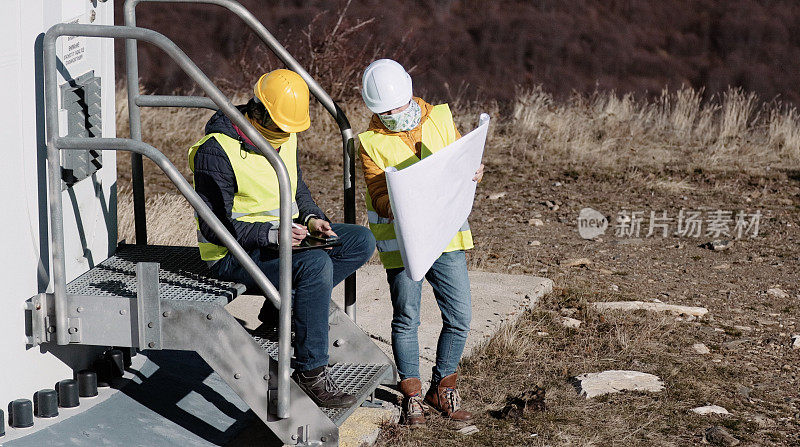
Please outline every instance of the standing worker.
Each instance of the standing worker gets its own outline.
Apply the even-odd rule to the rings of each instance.
[[[406,274],[396,238],[384,171],[388,167],[402,169],[413,164],[452,143],[460,137],[447,104],[433,106],[419,98],[412,97],[412,79],[399,63],[388,59],[379,59],[370,64],[362,76],[362,98],[374,114],[367,130],[359,135],[361,146],[360,152],[367,188],[366,204],[370,228],[376,239],[381,261],[386,271],[393,305],[392,334],[392,349],[401,380],[400,389],[403,395],[402,418],[406,425],[420,425],[425,423],[424,409],[426,403],[454,421],[468,421],[473,416],[461,407],[461,400],[456,386],[457,378],[456,370],[464,349],[471,318],[471,298],[465,251],[474,245],[467,221],[425,275],[433,290],[442,315],[443,325],[437,344],[436,363],[433,369],[430,387],[423,400],[421,392],[418,334],[422,280],[414,281]],[[482,164],[472,180],[480,181],[484,171]]]
[[[292,253],[292,312],[294,332],[294,379],[319,406],[335,408],[348,407],[356,403],[356,397],[338,388],[328,375],[328,315],[332,288],[354,272],[372,256],[375,245],[374,238],[365,227],[347,224],[332,224],[314,201],[302,177],[297,151],[297,133],[310,127],[308,86],[297,73],[284,68],[262,75],[254,87],[254,97],[246,104],[237,107],[279,154],[288,171],[291,182],[293,223],[292,233],[293,245],[299,245],[309,233],[329,237],[338,236],[342,245],[327,249],[316,249]],[[274,285],[279,277],[278,226],[280,203],[277,173],[248,137],[221,112],[217,112],[206,124],[204,137],[189,149],[189,165],[194,174],[195,190]],[[256,286],[251,277],[205,222],[201,218],[198,222],[198,243],[202,259],[207,261],[213,274],[220,279],[241,283],[251,288]]]

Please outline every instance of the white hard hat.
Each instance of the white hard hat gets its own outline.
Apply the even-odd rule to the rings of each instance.
[[[412,97],[412,81],[410,76],[400,64],[390,59],[380,59],[371,63],[366,69],[362,78],[362,97],[368,108],[375,113],[382,113],[402,106],[408,103]]]

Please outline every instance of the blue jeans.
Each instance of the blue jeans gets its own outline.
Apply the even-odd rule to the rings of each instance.
[[[471,313],[471,295],[465,255],[464,251],[454,251],[442,254],[428,271],[425,276],[432,288],[442,315],[443,325],[437,344],[436,363],[433,369],[432,382],[436,384],[443,378],[454,373],[461,358],[470,327]],[[406,274],[404,268],[387,269],[387,275],[393,307],[392,332],[392,344],[394,357],[401,380],[408,378],[419,378],[419,348],[417,331],[420,324],[420,312],[422,280],[414,281]]]
[[[294,352],[293,368],[302,371],[313,369],[328,364],[328,319],[332,288],[354,272],[371,257],[375,249],[375,240],[370,230],[363,226],[348,224],[332,224],[332,228],[342,241],[342,245],[329,249],[314,249],[292,254],[292,286],[293,290],[292,313],[295,334],[293,342]],[[229,254],[211,267],[212,272],[220,279],[237,282],[245,285],[249,288],[256,288],[255,282],[233,255]],[[279,259],[277,250],[256,249],[249,252],[250,256],[273,284],[277,287],[279,276]],[[272,306],[269,302],[264,306]]]

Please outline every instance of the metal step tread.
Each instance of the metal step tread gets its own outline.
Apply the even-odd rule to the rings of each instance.
[[[390,366],[385,364],[335,364],[328,369],[335,383],[347,393],[356,395],[358,399],[356,404],[349,408],[336,409],[332,408],[322,408],[323,412],[339,427],[350,415],[355,409],[359,407],[382,382],[386,375],[392,374],[392,370]]]
[[[137,262],[156,262],[160,263],[159,280],[159,296],[163,299],[187,301],[214,302],[224,305],[246,291],[243,285],[211,278],[211,274],[206,264],[200,257],[198,247],[120,244],[115,254],[71,282],[67,286],[67,293],[81,295],[135,297],[137,291],[135,268]]]
[[[321,408],[324,413],[339,427],[349,416],[389,375],[393,375],[393,370],[389,364],[368,364],[338,363],[329,367],[329,372],[335,383],[347,393],[356,395],[358,399],[357,404],[349,408]],[[251,335],[271,357],[277,361],[278,351],[278,330],[265,324],[250,333]]]

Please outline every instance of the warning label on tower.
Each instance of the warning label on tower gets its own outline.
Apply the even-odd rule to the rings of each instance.
[[[86,37],[72,36],[64,36],[61,38],[62,42],[62,53],[61,60],[64,66],[65,67],[69,67],[82,61],[87,57],[86,52]],[[66,23],[84,23],[83,16],[80,16]]]

